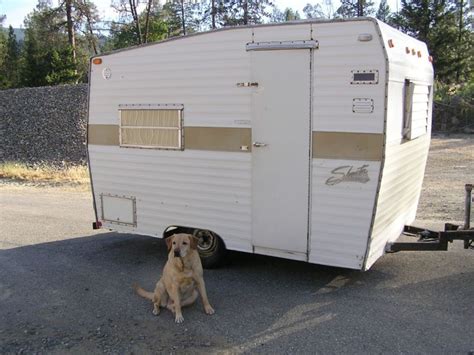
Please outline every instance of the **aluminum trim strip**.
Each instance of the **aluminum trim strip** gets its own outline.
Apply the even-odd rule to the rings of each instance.
[[[300,40],[298,41],[280,41],[258,42],[251,42],[246,44],[246,51],[274,50],[281,50],[304,49],[318,49],[319,45],[318,41],[312,40]]]

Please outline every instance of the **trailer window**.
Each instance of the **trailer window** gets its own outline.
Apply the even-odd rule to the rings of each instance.
[[[182,109],[120,109],[120,145],[126,147],[150,148],[173,149],[182,149]]]
[[[404,97],[403,128],[402,135],[404,139],[409,140],[414,139],[428,132],[429,101],[431,86],[419,84],[407,79],[404,86]]]

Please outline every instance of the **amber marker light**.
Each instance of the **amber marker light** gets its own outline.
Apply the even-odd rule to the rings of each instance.
[[[92,60],[93,64],[100,65],[102,63],[102,59],[100,58],[95,58]]]
[[[412,49],[412,55],[416,55],[416,53],[415,49]]]
[[[406,47],[406,53],[409,54],[410,54],[410,50],[409,47]]]
[[[390,39],[389,38],[388,43],[389,48],[393,48],[395,46],[393,41],[394,40]]]
[[[433,58],[434,57],[430,56],[428,58],[431,63],[433,62]]]
[[[417,55],[420,59],[422,56],[422,55],[421,51],[419,51],[418,50]]]

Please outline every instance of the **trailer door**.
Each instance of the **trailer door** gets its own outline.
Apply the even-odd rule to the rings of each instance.
[[[254,90],[253,101],[252,134],[252,181],[253,243],[255,252],[297,259],[306,260],[307,251],[309,208],[310,140],[310,49],[286,49],[284,50],[255,50],[251,52],[252,78],[252,86],[259,86]]]

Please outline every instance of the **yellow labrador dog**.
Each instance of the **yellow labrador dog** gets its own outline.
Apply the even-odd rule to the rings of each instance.
[[[167,264],[166,262],[161,279],[157,283],[153,293],[146,291],[137,285],[134,286],[137,294],[152,301],[154,306],[153,314],[158,315],[160,311],[160,306],[165,307],[175,313],[175,322],[180,323],[184,321],[181,308],[192,304],[198,297],[198,291],[201,296],[205,311],[209,315],[214,314],[214,310],[209,303],[205,287],[202,264],[197,249],[198,239],[188,234],[175,234],[165,240],[169,251]]]

